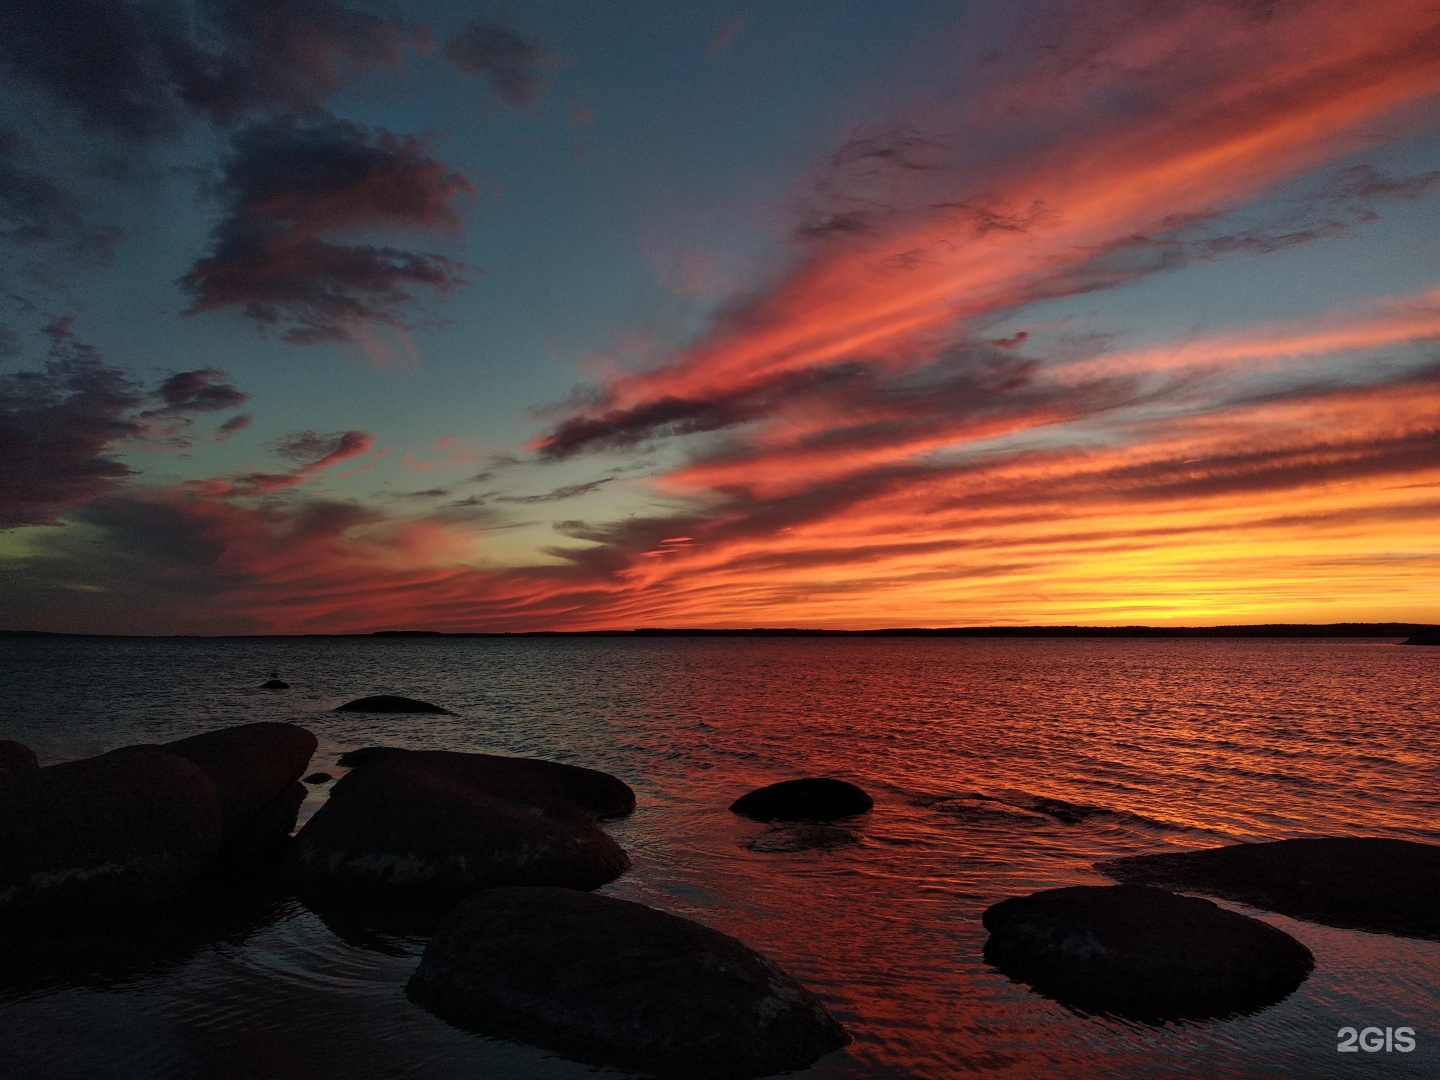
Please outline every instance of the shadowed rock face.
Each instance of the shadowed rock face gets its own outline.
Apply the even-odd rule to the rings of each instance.
[[[803,1068],[850,1039],[818,1001],[771,962],[734,939],[701,925],[636,904],[602,896],[552,889],[494,889],[471,896],[443,921],[406,989],[413,1001],[456,1026],[493,1036],[529,1042],[586,1062],[696,1079],[758,1077]]]
[[[1211,902],[1139,885],[1067,887],[1006,900],[986,910],[982,921],[991,934],[984,951],[985,959],[1009,977],[1071,1007],[1143,1020],[1203,1019],[1257,1009],[1280,1001],[1302,983],[1314,966],[1313,956],[1301,943],[1266,923],[1220,908]]]
[[[418,713],[452,715],[448,710],[427,702],[394,695],[375,695],[354,700],[338,707],[333,711],[369,713]]]
[[[284,723],[260,722],[212,731],[161,745],[159,749],[187,759],[202,769],[214,783],[221,802],[224,830],[228,839],[247,829],[252,835],[267,822],[287,835],[296,820],[291,814],[288,825],[284,824],[285,811],[276,808],[295,798],[294,783],[303,775],[318,744],[315,736],[304,728]],[[264,812],[264,820],[256,820]]]
[[[164,903],[184,892],[215,860],[246,862],[276,853],[287,842],[305,793],[298,781],[317,743],[312,733],[290,724],[258,723],[214,731],[159,746],[129,746],[92,758],[44,768],[0,773],[0,908],[36,916],[66,916]]]
[[[171,900],[191,884],[218,852],[224,839],[222,806],[213,783],[200,767],[176,755],[143,748],[44,768],[0,774],[0,911],[49,916],[153,904]]]
[[[731,812],[760,821],[829,821],[869,811],[874,805],[872,798],[860,788],[850,783],[830,778],[805,778],[778,782],[755,790],[737,799],[730,807]]]
[[[1230,846],[1199,851],[1125,857],[1095,864],[1099,871],[1118,880],[1200,892],[1297,918],[1339,927],[1440,941],[1440,846],[1380,838],[1337,837],[1300,839]]]
[[[33,769],[38,767],[38,760],[32,749],[21,743],[11,740],[0,740],[0,771],[23,769]]]
[[[634,808],[634,793],[617,778],[595,771],[549,762],[447,752],[373,748],[342,759],[355,767],[333,787],[329,799],[297,836],[294,862],[297,889],[308,899],[325,904],[447,906],[477,889],[510,885],[536,885],[590,890],[619,876],[629,867],[625,853],[598,825],[599,818],[621,816]]]

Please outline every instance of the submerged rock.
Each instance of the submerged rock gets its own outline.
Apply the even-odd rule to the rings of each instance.
[[[373,713],[418,713],[452,715],[448,710],[427,702],[395,695],[374,695],[354,700],[338,707],[334,711]]]
[[[873,808],[873,799],[859,787],[844,781],[830,778],[806,778],[779,782],[752,791],[736,800],[729,808],[734,813],[760,821],[785,820],[829,821],[866,812]]]
[[[599,818],[627,815],[634,807],[634,794],[621,780],[604,773],[551,762],[461,753],[370,748],[332,789],[329,798],[297,836],[294,861],[296,886],[308,900],[353,905],[449,905],[477,889],[509,885],[543,885],[590,890],[619,876],[629,867],[627,855],[598,825]]]
[[[1201,1019],[1261,1008],[1283,999],[1301,984],[1315,966],[1312,954],[1301,943],[1266,923],[1221,908],[1210,901],[1141,885],[1065,887],[1003,901],[986,910],[982,921],[991,934],[983,952],[986,960],[1007,975],[1064,1004],[1084,1010],[1146,1020]]]
[[[794,822],[772,827],[745,845],[749,850],[759,853],[794,853],[816,850],[831,850],[859,843],[859,836],[851,829],[826,823],[810,822]]]
[[[437,1016],[469,1031],[532,1043],[582,1061],[694,1078],[758,1077],[803,1068],[851,1040],[822,1004],[770,961],[735,939],[695,923],[624,900],[557,889],[493,889],[471,896],[443,921],[406,988],[411,999]]]
[[[1440,846],[1383,838],[1330,837],[1235,845],[1198,851],[1126,857],[1096,863],[1096,869],[1118,880],[1201,892],[1293,917],[1339,927],[1440,941]]]
[[[0,771],[38,768],[38,760],[33,750],[21,743],[11,740],[0,740]]]
[[[276,690],[290,689],[290,684],[277,678],[273,678],[260,685],[260,689]]]
[[[0,782],[0,911],[46,916],[64,915],[160,903],[176,897],[195,880],[222,847],[224,814],[214,783],[199,766],[181,757],[148,747],[63,764],[7,773]]]

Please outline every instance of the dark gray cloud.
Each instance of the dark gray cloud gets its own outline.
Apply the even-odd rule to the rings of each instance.
[[[531,108],[540,101],[546,87],[546,72],[556,66],[557,60],[540,46],[521,37],[503,20],[470,23],[444,44],[444,55],[457,70],[467,76],[488,81],[496,96],[506,105],[519,109]]]
[[[146,417],[168,416],[188,412],[215,412],[236,408],[249,400],[249,395],[226,383],[215,381],[226,376],[226,372],[212,367],[177,373],[161,383],[156,393],[163,407],[141,414]]]
[[[493,501],[516,504],[537,504],[561,501],[590,493],[613,481],[614,477],[604,477],[591,481],[561,486],[543,493],[521,496],[495,496]]]
[[[193,114],[229,125],[257,112],[278,109],[312,111],[360,73],[399,66],[409,35],[402,23],[341,0],[190,0],[186,3],[109,0],[8,0],[0,8],[0,60],[17,79],[41,88],[90,128],[136,143],[179,133]]]
[[[109,258],[121,237],[118,229],[95,226],[89,222],[79,202],[57,181],[30,168],[26,162],[32,148],[15,132],[0,127],[0,241],[23,249],[50,243],[75,256]]]
[[[329,118],[305,120],[291,117],[252,126],[237,133],[216,192],[224,208],[211,253],[196,263],[181,281],[195,299],[188,313],[231,309],[263,324],[284,326],[284,340],[298,344],[352,340],[363,325],[408,326],[404,313],[418,302],[418,289],[442,296],[464,285],[463,266],[441,255],[337,240],[336,236],[379,229],[444,233],[460,229],[460,204],[474,194],[469,180],[431,155],[422,141]]]
[[[249,414],[240,414],[225,421],[217,427],[216,441],[223,442],[236,433],[249,427],[253,421],[253,416]]]
[[[111,456],[117,444],[142,434],[143,428],[130,414],[147,399],[142,389],[120,372],[104,365],[91,347],[75,342],[67,319],[50,325],[51,352],[42,370],[0,375],[0,527],[57,523],[57,514],[114,490],[133,470]]]

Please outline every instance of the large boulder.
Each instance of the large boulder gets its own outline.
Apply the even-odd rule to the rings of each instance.
[[[175,897],[191,884],[219,851],[224,835],[224,815],[215,784],[199,766],[174,754],[143,748],[48,767],[0,773],[0,912],[34,915],[65,915],[159,903]]]
[[[873,799],[860,788],[847,782],[831,778],[803,778],[775,783],[752,791],[736,800],[730,807],[731,812],[760,821],[830,821],[866,812],[873,808]]]
[[[11,740],[0,740],[0,771],[38,768],[38,760],[33,750],[21,743]]]
[[[478,893],[462,903],[443,921],[406,988],[411,999],[453,1025],[492,1036],[529,1042],[585,1062],[694,1078],[756,1077],[800,1069],[851,1040],[822,1004],[770,961],[735,939],[703,926],[629,901],[565,890],[507,888]]]
[[[373,695],[351,701],[338,707],[332,711],[343,712],[380,713],[419,713],[453,715],[447,710],[431,703],[395,695]]]
[[[991,935],[984,949],[985,959],[1005,974],[1062,1003],[1082,1010],[1148,1020],[1208,1018],[1256,1009],[1281,1000],[1301,984],[1315,966],[1309,949],[1283,932],[1263,922],[1221,908],[1207,900],[1143,886],[1074,886],[1008,899],[987,909],[982,920]]]
[[[1098,870],[1118,880],[1200,892],[1290,916],[1333,926],[1440,941],[1440,846],[1384,838],[1330,837],[1235,845],[1197,851],[1116,858],[1096,864]]]
[[[221,803],[224,833],[228,839],[244,832],[253,837],[269,823],[269,832],[281,831],[286,836],[296,823],[293,812],[287,817],[284,807],[303,800],[303,789],[299,789],[299,801],[294,786],[304,773],[317,746],[316,737],[306,729],[288,723],[260,722],[212,731],[161,745],[157,748],[184,758],[201,768],[214,783]]]
[[[294,857],[296,888],[308,899],[342,905],[444,907],[478,889],[509,885],[532,885],[592,889],[621,875],[628,867],[628,856],[599,826],[599,818],[624,815],[634,807],[634,796],[626,784],[605,773],[551,762],[460,753],[372,748],[357,757],[343,758],[355,767],[335,784],[328,799],[297,836]]]

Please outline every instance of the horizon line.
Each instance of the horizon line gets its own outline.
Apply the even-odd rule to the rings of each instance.
[[[1140,624],[1106,626],[1070,624],[930,627],[888,627],[849,629],[790,627],[642,627],[627,629],[491,631],[445,631],[422,629],[399,629],[323,633],[185,634],[122,634],[95,632],[0,629],[0,638],[225,639],[237,638],[423,638],[446,637],[946,637],[1401,637],[1440,632],[1440,624],[1400,622],[1340,622],[1336,623],[1274,623],[1155,626]]]

